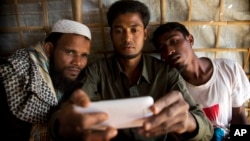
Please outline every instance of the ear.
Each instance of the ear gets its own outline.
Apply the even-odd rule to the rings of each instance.
[[[144,30],[144,40],[146,40],[148,35],[148,29],[146,27]]]
[[[46,56],[49,58],[53,52],[53,47],[54,47],[52,43],[51,42],[47,42],[44,44],[44,48]]]
[[[190,34],[188,37],[188,41],[189,41],[191,46],[193,46],[194,42],[194,38],[193,35]]]

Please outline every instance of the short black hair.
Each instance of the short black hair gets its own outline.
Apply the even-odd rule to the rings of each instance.
[[[185,37],[190,35],[189,31],[187,29],[183,24],[176,22],[167,22],[167,23],[160,25],[153,33],[152,41],[154,46],[158,49],[159,45],[158,44],[158,38],[162,35],[168,32],[177,31],[181,32],[181,34]]]
[[[56,47],[57,42],[61,37],[63,34],[64,33],[57,32],[53,32],[51,33],[46,37],[44,41],[46,42],[44,43],[51,42],[53,45],[54,46]]]
[[[107,18],[109,27],[113,28],[112,27],[112,25],[115,19],[118,16],[122,14],[131,13],[139,13],[144,26],[144,28],[148,25],[150,18],[150,13],[148,8],[144,3],[134,0],[121,0],[117,1],[111,5],[107,13]]]

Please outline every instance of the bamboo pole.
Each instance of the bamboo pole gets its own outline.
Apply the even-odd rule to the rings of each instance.
[[[102,2],[102,0],[99,0],[99,4],[98,2],[99,8],[99,12],[101,24],[102,26],[101,31],[102,37],[103,45],[105,52],[104,54],[106,58],[107,56],[107,46],[105,38],[105,31],[104,20],[104,16],[103,18],[104,12]]]
[[[220,37],[221,31],[221,27],[219,24],[218,26],[216,35],[215,48],[218,48],[219,46]],[[224,0],[220,0],[219,7],[220,5],[219,10],[219,21],[221,21],[221,19],[223,8]],[[215,53],[215,57],[216,59],[218,55],[216,51]]]
[[[48,18],[49,20],[48,15],[48,13],[47,0],[42,0],[43,13],[44,19],[44,29],[46,33],[46,36],[49,32],[49,23]]]
[[[160,3],[160,13],[161,11],[160,16],[161,14],[160,24],[162,24],[166,22],[167,9],[166,6],[167,8],[166,0],[161,0]]]
[[[247,48],[242,48],[238,47],[232,48],[208,48],[202,47],[200,48],[194,48],[193,50],[196,52],[248,52],[249,49]]]
[[[44,30],[44,27],[42,26],[26,26],[28,27],[24,26],[22,27],[18,26],[16,27],[0,27],[0,32],[5,33],[12,32],[16,32],[31,31],[35,31]]]
[[[192,19],[192,10],[193,4],[193,0],[189,0],[189,4],[188,17],[188,21],[191,21]]]
[[[223,26],[230,25],[250,25],[250,20],[245,20],[247,21],[211,21],[213,22],[209,21],[186,21],[180,22],[184,24],[197,25],[215,25],[213,26],[219,25]]]
[[[13,0],[15,13],[16,15],[17,27],[20,27],[20,20],[18,12],[18,1],[17,0]],[[22,31],[18,31],[20,39],[21,47],[24,48],[25,48],[25,43],[23,39],[23,32]]]
[[[212,21],[214,22],[208,21],[185,21],[179,22],[185,25],[196,26],[203,25],[207,25],[216,26],[218,25],[225,26],[229,25],[228,26],[234,25],[232,26],[249,25],[250,25],[250,20],[248,21]],[[45,27],[35,26],[28,26],[22,27],[16,26],[18,27],[0,27],[0,32],[18,32],[20,30],[39,30]],[[104,25],[100,25],[100,23],[88,23],[88,27],[93,28],[102,26],[107,27],[109,26],[105,24]],[[150,21],[149,26],[157,26],[161,24],[160,22],[151,22]]]
[[[247,55],[246,55],[244,64],[243,68],[246,73],[248,67],[249,70],[250,68],[249,67],[250,53],[250,46],[248,49]]]
[[[188,20],[187,22],[189,23],[185,24],[186,25],[188,30],[190,30],[190,26],[191,26],[190,22],[192,19],[192,10],[193,4],[193,0],[189,0],[189,4],[188,17],[187,21]]]
[[[72,7],[72,11],[73,17],[74,20],[82,23],[83,22],[82,15],[82,0],[71,0]]]

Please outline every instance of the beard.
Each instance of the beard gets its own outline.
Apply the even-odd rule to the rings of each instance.
[[[135,54],[131,54],[129,55],[123,54],[118,51],[115,50],[115,53],[118,58],[127,59],[131,59],[135,58],[141,54],[141,51]]]
[[[135,58],[140,54],[127,55],[121,54],[117,54],[118,57],[124,59],[131,59]]]
[[[56,67],[54,63],[53,58],[51,58],[50,61],[49,73],[53,83],[53,85],[55,89],[60,91],[64,93],[68,92],[69,91],[73,90],[73,89],[78,83],[78,79],[73,80],[68,78],[64,76],[63,70],[60,70],[56,69]]]

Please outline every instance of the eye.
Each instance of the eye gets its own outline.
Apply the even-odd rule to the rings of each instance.
[[[81,57],[84,58],[88,58],[88,54],[82,54]]]
[[[70,50],[66,50],[66,54],[69,55],[74,55],[74,52]]]
[[[124,31],[120,28],[115,28],[114,31],[114,33],[118,34],[122,34],[123,32]]]
[[[175,37],[170,39],[167,41],[167,44],[170,46],[177,46],[183,42],[183,39],[178,37]]]
[[[167,47],[168,48],[165,44],[161,44],[159,47],[159,49],[162,53],[163,52],[167,51]]]
[[[172,39],[169,41],[170,45],[174,45],[178,43],[178,39],[172,38],[174,39]]]
[[[132,28],[131,31],[133,33],[135,33],[139,31],[135,28]]]
[[[165,48],[167,42],[164,40],[160,39],[159,41],[158,39],[157,46],[160,51],[164,48]]]

